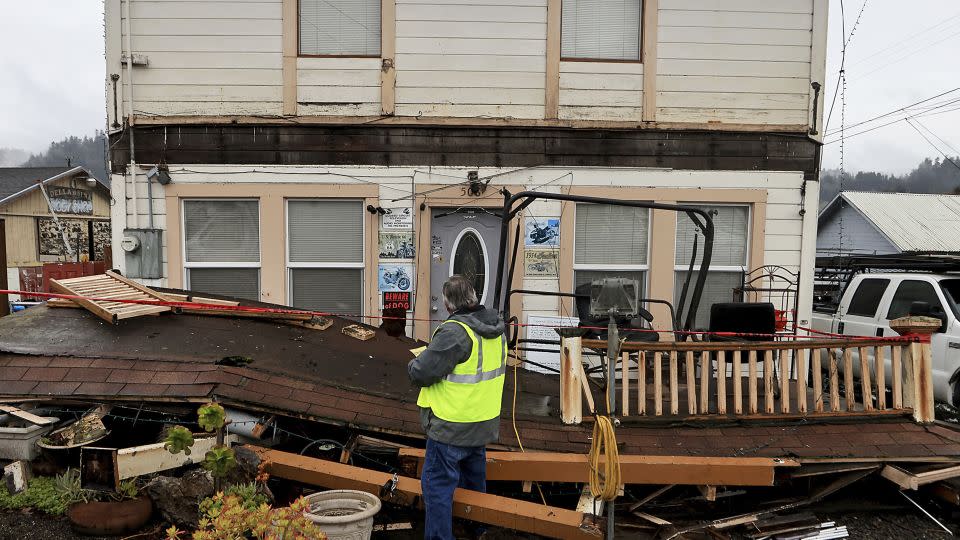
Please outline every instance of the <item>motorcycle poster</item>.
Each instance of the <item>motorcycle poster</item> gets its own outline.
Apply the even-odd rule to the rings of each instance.
[[[524,251],[525,276],[558,276],[558,264],[559,250],[553,249],[528,249]]]
[[[384,259],[413,259],[415,254],[413,233],[409,231],[401,232],[385,232],[381,231],[379,234],[379,258]]]
[[[378,287],[380,292],[401,292],[412,291],[413,279],[413,265],[406,263],[382,263],[378,265]]]
[[[560,220],[557,218],[547,218],[527,217],[525,220],[525,248],[555,248],[559,247],[559,236]]]

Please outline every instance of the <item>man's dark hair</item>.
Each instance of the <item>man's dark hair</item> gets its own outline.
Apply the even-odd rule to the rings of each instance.
[[[460,275],[453,275],[444,284],[442,290],[446,307],[452,312],[474,307],[479,303],[476,292],[470,280]]]

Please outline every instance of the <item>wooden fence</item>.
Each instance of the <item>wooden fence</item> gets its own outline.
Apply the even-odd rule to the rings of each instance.
[[[787,341],[745,342],[623,342],[618,360],[617,414],[622,417],[711,417],[764,418],[792,416],[819,416],[912,414],[918,422],[932,422],[933,416],[932,374],[929,339],[917,335],[911,341],[900,338],[852,339],[795,339]],[[596,397],[581,363],[584,349],[605,352],[607,342],[564,338],[561,349],[561,415],[565,423],[580,423],[584,412],[584,399],[589,411],[606,412],[606,394],[597,390]]]

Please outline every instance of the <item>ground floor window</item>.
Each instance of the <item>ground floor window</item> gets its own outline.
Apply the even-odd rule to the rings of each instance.
[[[637,280],[640,286],[639,295],[644,297],[648,267],[648,253],[650,222],[648,209],[640,208],[580,203],[576,205],[574,248],[574,286],[578,294],[588,294],[589,283],[598,279],[616,277]]]
[[[364,247],[364,210],[362,200],[308,200],[292,199],[287,201],[287,261],[290,304],[298,308],[358,316],[363,313]]]
[[[210,294],[223,295],[254,300],[260,300],[260,243],[259,200],[183,200],[183,218],[185,285],[188,290]]]
[[[695,328],[704,329],[709,326],[710,306],[715,303],[733,301],[734,289],[742,285],[744,270],[748,264],[749,228],[749,205],[692,205],[707,212],[713,220],[715,231],[711,262],[701,298],[695,323]],[[686,214],[678,212],[675,260],[675,282],[674,301],[678,308],[683,285],[687,278],[691,257],[696,243],[696,256],[693,269],[697,270],[702,259],[704,240],[703,234]],[[686,312],[698,272],[694,271],[691,277],[683,308]]]

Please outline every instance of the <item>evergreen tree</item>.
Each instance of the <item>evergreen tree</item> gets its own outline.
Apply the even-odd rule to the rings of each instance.
[[[105,134],[99,130],[92,136],[86,136],[80,137],[70,136],[50,144],[49,148],[43,153],[30,155],[22,165],[26,167],[55,166],[67,166],[68,161],[73,166],[83,166],[99,179],[105,182],[109,182],[105,157],[106,141]]]

